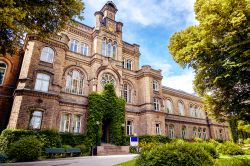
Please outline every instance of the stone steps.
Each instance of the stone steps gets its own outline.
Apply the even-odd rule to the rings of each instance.
[[[97,154],[98,156],[107,155],[116,155],[129,154],[129,146],[117,146],[109,144],[102,144],[102,145],[97,147]]]

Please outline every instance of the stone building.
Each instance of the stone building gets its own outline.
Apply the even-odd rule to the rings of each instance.
[[[115,18],[117,10],[116,5],[109,1],[103,7],[100,11],[95,12],[95,27],[90,27],[86,25],[76,22],[69,24],[66,29],[56,36],[46,39],[42,39],[34,35],[28,35],[24,47],[25,51],[17,88],[14,95],[14,101],[8,128],[55,129],[61,132],[86,133],[87,106],[88,102],[87,98],[89,93],[94,91],[101,92],[105,83],[113,83],[117,96],[122,96],[126,101],[126,133],[129,135],[164,135],[173,138],[183,138],[190,139],[194,137],[207,138],[229,139],[228,128],[227,124],[221,124],[217,123],[207,116],[203,109],[201,98],[184,92],[166,87],[162,85],[162,78],[161,70],[156,70],[147,65],[140,67],[139,63],[141,54],[140,55],[139,45],[125,42],[122,38],[123,23],[117,22]],[[107,128],[102,131],[108,132],[108,126],[104,124]],[[108,133],[102,134],[108,137]]]

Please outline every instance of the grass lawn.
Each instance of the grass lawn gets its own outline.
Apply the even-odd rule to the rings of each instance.
[[[250,155],[246,155],[232,156],[224,155],[220,155],[220,158],[215,160],[215,166],[250,166],[250,161],[248,162],[245,160],[243,159],[247,159],[250,160]],[[136,160],[134,160],[136,159],[132,160],[122,163],[115,165],[116,166],[135,166]]]

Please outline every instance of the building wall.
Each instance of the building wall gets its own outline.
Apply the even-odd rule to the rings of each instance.
[[[189,112],[189,107],[190,103],[202,108],[202,100],[195,96],[187,93],[162,86],[161,82],[162,80],[161,70],[154,70],[148,64],[139,68],[139,60],[140,56],[139,45],[135,44],[130,44],[122,40],[122,23],[114,21],[117,10],[109,1],[101,10],[95,13],[96,19],[96,27],[90,27],[79,23],[73,24],[69,24],[66,29],[56,36],[46,39],[42,39],[37,36],[32,35],[28,35],[26,39],[24,58],[18,82],[18,86],[15,92],[15,97],[9,124],[8,128],[29,128],[32,112],[36,110],[42,111],[41,129],[53,129],[60,130],[62,115],[66,113],[69,115],[69,121],[70,127],[69,132],[73,132],[74,115],[80,116],[80,133],[86,133],[87,108],[88,103],[87,98],[89,94],[94,91],[100,92],[104,90],[101,82],[103,74],[108,73],[112,74],[115,80],[115,88],[117,96],[122,96],[124,83],[128,83],[131,87],[130,91],[132,100],[126,104],[126,120],[132,121],[133,130],[131,134],[138,135],[154,135],[159,134],[168,136],[168,125],[174,125],[175,138],[180,136],[182,126],[186,126],[187,130],[187,139],[191,139],[193,127],[206,129],[207,137],[216,138],[216,131],[222,128],[225,133],[223,139],[228,139],[227,134],[227,124],[222,125],[211,121],[204,112],[204,117],[190,117]],[[65,91],[67,75],[73,69],[77,70],[84,75],[83,94],[73,94]],[[36,91],[35,88],[37,73],[43,73],[50,76],[49,87],[47,92]],[[117,42],[117,53],[115,57],[108,57],[102,54],[102,44],[104,38],[113,43]],[[55,53],[53,63],[44,62],[40,60],[41,52],[44,47],[51,47]],[[76,52],[70,51],[72,40],[77,40],[79,45],[83,42],[88,45],[88,55],[81,55],[79,48]],[[173,104],[173,114],[166,113],[166,99],[170,98]],[[183,116],[179,115],[177,103],[180,99],[184,103],[185,112]],[[132,60],[132,70],[126,69],[123,64],[123,60]],[[159,101],[159,110],[154,110],[154,98]],[[158,90],[153,90],[153,82],[158,81]],[[156,133],[156,124],[160,124],[160,133]]]

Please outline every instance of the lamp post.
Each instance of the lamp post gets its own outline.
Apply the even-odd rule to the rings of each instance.
[[[92,147],[92,156],[96,156],[97,155],[97,151],[98,141],[99,143],[98,138],[98,130],[100,122],[98,121],[97,120],[95,124],[96,132],[96,137],[95,146]]]

